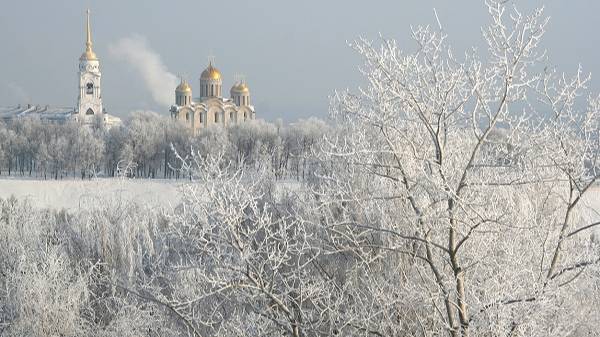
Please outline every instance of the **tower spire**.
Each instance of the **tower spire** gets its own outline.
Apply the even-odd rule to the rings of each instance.
[[[85,51],[80,58],[81,61],[86,60],[88,61],[93,60],[97,60],[97,55],[93,52],[92,47],[93,43],[92,42],[91,33],[90,16],[90,12],[89,8],[86,12],[86,49]]]
[[[91,37],[90,20],[90,11],[88,8],[86,12],[87,16],[87,27],[86,31],[87,35],[86,44],[86,52],[91,52],[92,50],[92,41]]]

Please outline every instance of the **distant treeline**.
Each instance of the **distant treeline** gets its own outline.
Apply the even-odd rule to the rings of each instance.
[[[135,112],[124,125],[107,130],[100,127],[88,128],[73,122],[58,124],[45,122],[36,118],[26,118],[0,123],[0,174],[36,177],[44,179],[62,179],[68,177],[79,177],[83,179],[99,176],[124,175],[143,178],[183,178],[179,169],[193,151],[201,156],[219,153],[224,154],[233,166],[271,170],[276,179],[289,178],[304,179],[310,166],[310,156],[319,139],[327,132],[328,127],[325,122],[313,118],[286,125],[256,120],[224,128],[218,126],[199,131],[199,135],[194,135],[183,125],[167,117],[150,112]]]

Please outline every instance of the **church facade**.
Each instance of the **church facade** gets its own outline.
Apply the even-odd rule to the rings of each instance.
[[[230,98],[223,97],[222,88],[222,76],[219,70],[213,65],[211,60],[208,66],[202,73],[199,80],[199,96],[193,99],[192,88],[184,79],[175,89],[175,104],[171,106],[170,111],[172,118],[186,125],[195,134],[200,130],[211,125],[222,125],[224,126],[244,122],[255,118],[255,110],[250,100],[250,91],[247,83],[243,80],[236,81],[230,91]]]

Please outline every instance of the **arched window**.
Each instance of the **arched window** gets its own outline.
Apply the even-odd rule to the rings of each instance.
[[[214,114],[214,122],[217,123],[219,122],[218,117],[218,112],[215,111]]]
[[[189,121],[189,112],[187,112],[186,115],[186,121]]]
[[[248,119],[247,118],[247,113],[245,110],[244,115],[244,120]]]
[[[203,113],[200,113],[199,116],[199,123],[203,123]]]
[[[235,115],[234,111],[232,111],[230,112],[230,116],[229,118],[231,122],[235,122]]]
[[[87,83],[86,88],[86,94],[90,95],[94,93],[93,92],[94,87],[93,83]]]

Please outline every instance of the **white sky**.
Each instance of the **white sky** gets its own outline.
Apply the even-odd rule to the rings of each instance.
[[[217,65],[224,75],[224,94],[231,87],[235,73],[244,73],[251,89],[253,101],[260,116],[270,120],[280,118],[289,121],[310,116],[327,117],[328,97],[334,89],[355,88],[362,83],[357,68],[360,60],[345,42],[361,36],[377,40],[379,34],[399,40],[409,51],[415,48],[409,40],[410,25],[434,23],[433,7],[437,11],[457,54],[470,45],[482,46],[480,28],[487,23],[487,13],[482,0],[398,0],[376,1],[307,0],[297,1],[273,0],[233,0],[208,2],[195,0],[143,1],[105,0],[101,1],[61,0],[12,1],[4,0],[0,4],[0,106],[28,103],[75,106],[77,91],[77,62],[84,48],[84,11],[89,6],[92,10],[94,49],[102,61],[104,103],[110,112],[123,117],[135,109],[147,109],[167,114],[167,109],[156,102],[136,69],[108,49],[122,39],[138,35],[158,55],[170,73],[187,75],[196,94],[199,75],[206,65],[209,53],[215,54]],[[586,72],[600,73],[598,56],[600,0],[522,0],[516,2],[520,8],[546,5],[546,13],[552,18],[544,46],[548,48],[551,61],[563,71],[574,72],[580,62]],[[598,92],[600,80],[593,80],[591,90]]]

